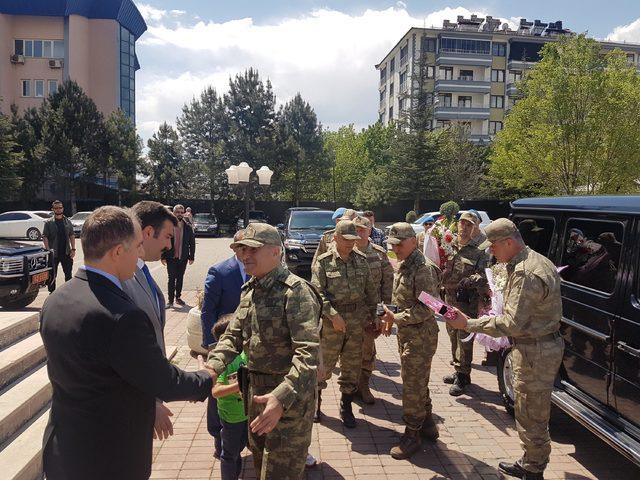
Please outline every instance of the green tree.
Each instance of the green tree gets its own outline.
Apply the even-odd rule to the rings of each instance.
[[[190,196],[201,198],[208,196],[211,200],[212,211],[215,211],[215,200],[225,197],[229,191],[225,171],[229,164],[224,153],[224,144],[227,125],[223,103],[222,99],[213,87],[208,87],[201,93],[200,97],[183,106],[182,115],[178,118],[177,125],[184,149],[185,160],[184,167],[185,173],[191,181],[189,183]]]
[[[148,141],[147,167],[149,175],[147,186],[149,193],[156,198],[160,199],[173,200],[181,196],[184,179],[181,173],[181,166],[183,155],[183,149],[176,130],[165,122],[159,128]]]
[[[105,125],[110,172],[117,177],[118,191],[118,200],[121,204],[121,197],[122,189],[131,190],[135,189],[136,183],[136,175],[140,170],[140,159],[142,148],[142,141],[136,132],[135,126],[122,110],[118,109],[111,114],[108,118]]]
[[[279,156],[280,160],[277,164],[281,180],[280,188],[290,194],[296,207],[302,199],[310,199],[316,197],[323,179],[329,176],[325,174],[331,167],[328,156],[323,155],[323,147],[322,128],[313,109],[298,93],[295,97],[284,105],[278,113],[278,134],[282,150]]]
[[[491,162],[491,173],[499,184],[514,190],[530,190],[535,194],[622,193],[636,191],[640,177],[640,144],[637,140],[640,129],[640,76],[634,67],[626,64],[625,56],[619,50],[602,55],[600,44],[593,40],[581,35],[546,44],[543,48],[541,61],[530,70],[518,87],[522,96],[507,117],[504,130],[499,133],[492,147]]]
[[[79,183],[99,169],[99,163],[104,155],[104,119],[92,99],[88,97],[75,81],[66,81],[60,87],[43,105],[40,113],[43,122],[41,144],[42,159],[54,172],[64,187],[64,199],[69,203],[72,212],[76,212],[76,191]]]
[[[0,178],[4,187],[0,191],[0,199],[7,199],[11,197],[12,193],[16,192],[20,185],[21,179],[17,173],[19,170],[22,159],[22,155],[18,148],[18,143],[17,143],[12,124],[9,118],[3,114],[0,114],[0,172],[2,172]]]
[[[334,201],[341,204],[354,202],[361,182],[371,168],[371,163],[367,155],[363,135],[356,132],[352,125],[342,127],[337,131],[326,131],[323,136],[328,156],[334,159],[332,180],[335,184],[335,197]]]
[[[44,160],[42,139],[42,117],[37,109],[33,108],[26,109],[21,116],[16,106],[12,104],[11,111],[11,121],[14,127],[15,137],[23,156],[18,168],[18,175],[21,179],[18,196],[23,203],[27,204],[35,198],[46,179],[51,176],[51,172]]]

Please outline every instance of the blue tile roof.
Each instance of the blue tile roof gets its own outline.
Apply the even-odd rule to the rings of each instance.
[[[0,13],[15,15],[50,16],[56,16],[63,17],[76,14],[91,19],[112,19],[117,21],[138,39],[146,31],[147,26],[139,11],[132,0],[0,0]]]

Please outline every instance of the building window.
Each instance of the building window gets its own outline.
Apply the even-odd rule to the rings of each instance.
[[[460,70],[458,80],[467,81],[473,81],[473,70]]]
[[[381,83],[385,82],[386,80],[386,75],[387,71],[386,67],[385,67],[380,70],[380,79]]]
[[[379,116],[379,122],[383,124],[384,124],[385,120],[384,112],[383,114],[382,112]]]
[[[453,78],[453,67],[440,67],[440,78],[446,80],[452,80]]]
[[[39,58],[43,57],[43,41],[39,40],[35,40],[33,43],[33,56],[37,58]]]
[[[427,72],[426,70],[427,78],[431,79],[434,78],[435,78],[435,66],[427,66]]]
[[[389,95],[391,98],[394,94],[394,85],[392,82],[389,87]]]
[[[493,108],[500,108],[500,109],[504,108],[504,96],[498,95],[499,96],[493,95],[490,98],[490,107]]]
[[[408,57],[408,45],[405,45],[407,46],[401,48],[400,53],[400,65],[401,67],[405,65],[407,63]]]
[[[490,121],[489,124],[489,134],[495,134],[500,131],[501,131],[503,127],[503,123],[499,121]]]
[[[440,51],[442,52],[489,55],[490,51],[490,42],[488,41],[448,38],[442,38],[441,40]]]
[[[44,80],[36,80],[34,81],[35,87],[35,97],[40,97],[38,98],[44,97]]]
[[[135,123],[135,72],[136,68],[135,45],[135,36],[130,33],[127,29],[121,26],[120,31],[120,105],[125,114]]]
[[[399,101],[399,112],[402,112],[405,108],[405,98],[400,98]]]
[[[380,93],[380,100],[381,102],[384,101],[386,94],[386,90],[382,90]]]
[[[491,81],[494,82],[499,82],[503,83],[505,78],[505,72],[504,70],[500,70],[492,69],[491,72]]]
[[[392,58],[390,61],[390,73],[393,74],[395,70],[395,58]]]
[[[60,59],[64,58],[64,42],[61,40],[30,40],[16,39],[14,42],[14,53],[17,55],[22,55],[26,57],[41,58],[49,58]]]
[[[58,85],[58,81],[56,80],[48,80],[48,94],[51,95],[57,93]]]
[[[406,71],[401,73],[400,73],[399,77],[400,87],[400,93],[404,93],[406,90],[407,85],[406,82],[407,75]]]
[[[450,121],[448,120],[437,120],[436,124],[436,128],[438,129],[447,128],[450,126]]]
[[[393,107],[391,107],[393,106],[389,107],[389,119],[392,120],[393,118]]]
[[[629,65],[633,65],[635,60],[635,56],[634,53],[628,53],[626,54],[627,62]]]
[[[492,55],[495,56],[505,57],[506,55],[506,44],[504,43],[493,43],[492,48]]]
[[[471,108],[472,106],[472,97],[470,96],[459,96],[458,99],[458,108]]]
[[[444,93],[439,96],[439,102],[442,107],[451,107],[452,105],[452,94],[450,93]]]
[[[522,78],[522,71],[520,70],[510,70],[509,73],[509,82],[512,83],[520,81]]]
[[[423,37],[422,40],[422,51],[425,52],[435,52],[435,50],[436,42],[434,38],[427,38]]]
[[[21,87],[22,97],[30,97],[31,95],[31,81],[29,80],[21,80]]]

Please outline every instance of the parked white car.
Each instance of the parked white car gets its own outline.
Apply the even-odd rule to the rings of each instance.
[[[441,212],[436,211],[434,212],[429,212],[424,214],[415,221],[412,225],[413,229],[418,233],[424,230],[423,224],[424,220],[430,216],[439,217]],[[487,226],[492,222],[486,211],[477,211],[480,215],[481,219],[480,227],[484,229]],[[461,210],[459,213],[461,214],[466,212],[466,210]]]
[[[45,221],[51,216],[51,212],[41,211],[11,211],[0,214],[0,238],[26,238],[29,240],[39,240],[43,231]]]
[[[83,225],[86,219],[92,212],[88,211],[84,211],[82,212],[78,212],[69,218],[73,226],[74,233],[76,237],[80,237]]]

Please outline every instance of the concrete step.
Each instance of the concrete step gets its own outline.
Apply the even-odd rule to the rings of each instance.
[[[39,330],[39,313],[31,311],[27,312],[16,312],[0,310],[0,350]]]
[[[46,408],[30,423],[25,426],[0,453],[0,470],[3,479],[12,480],[36,480],[42,478],[42,442],[45,428],[47,424],[49,416],[49,408]]]
[[[0,444],[5,442],[21,427],[34,417],[51,399],[52,389],[47,373],[46,365],[43,365],[19,380],[4,391],[0,393]]]
[[[45,360],[45,350],[39,333],[35,333],[0,351],[0,388],[2,388],[15,380]]]

